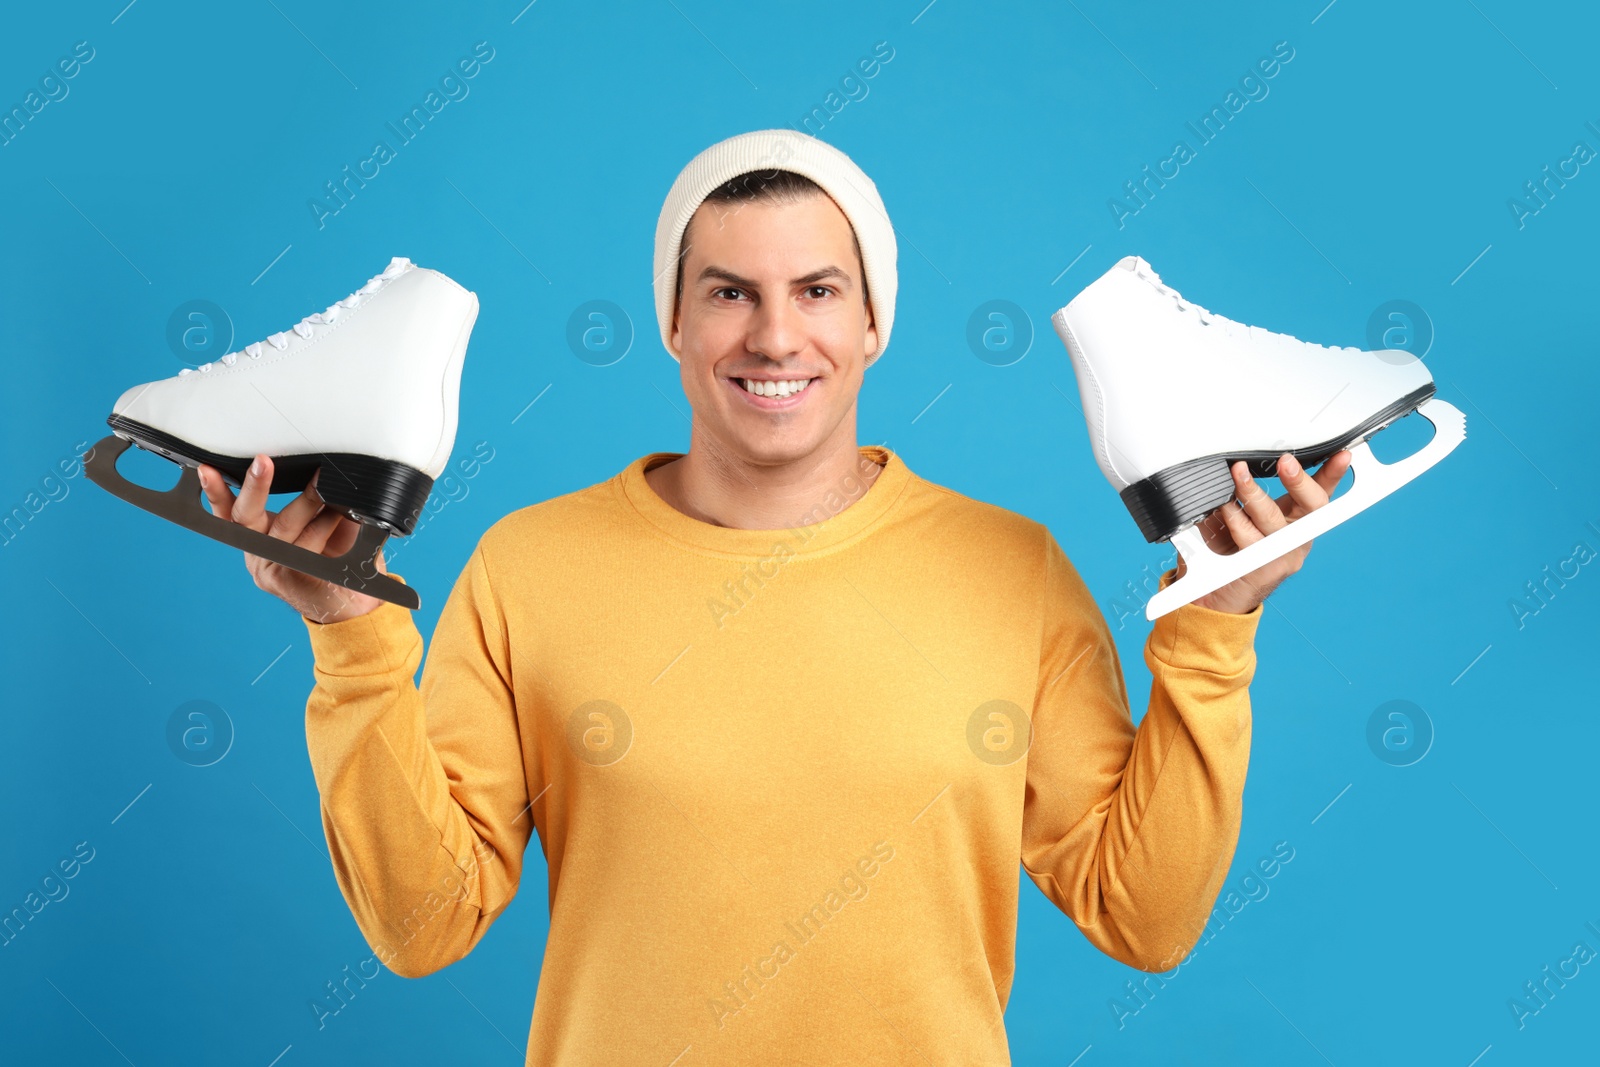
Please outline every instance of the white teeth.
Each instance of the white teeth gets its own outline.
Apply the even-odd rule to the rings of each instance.
[[[759,395],[782,398],[793,395],[805,389],[815,379],[775,381],[759,381],[747,379],[740,380],[747,391]]]

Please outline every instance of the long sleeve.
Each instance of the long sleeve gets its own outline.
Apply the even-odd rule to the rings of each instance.
[[[423,657],[423,641],[408,610],[388,602],[365,616],[325,625],[306,620],[315,660],[315,683],[306,710],[307,743],[336,880],[365,938],[390,970],[410,978],[431,973],[467,955],[513,898],[520,878],[522,857],[533,823],[523,771],[523,753],[513,694],[508,629],[493,594],[481,544],[472,554],[441,611],[419,687],[412,683]]]
[[[1188,604],[1156,620],[1143,652],[1153,678],[1147,714],[1134,729],[1125,684],[1110,630],[1081,579],[1053,538],[1048,538],[1040,672],[1028,761],[1022,844],[1022,862],[1030,878],[1103,952],[1131,966],[1158,972],[1176,966],[1199,939],[1227,872],[1237,843],[1249,750],[1251,719],[1248,688],[1255,666],[1253,641],[1262,608],[1241,616]]]

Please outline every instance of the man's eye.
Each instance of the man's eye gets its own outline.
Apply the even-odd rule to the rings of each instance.
[[[730,287],[723,287],[713,291],[713,296],[720,299],[736,299],[742,296],[743,291],[739,289]]]
[[[819,285],[810,287],[806,291],[808,296],[819,299],[831,295],[832,291],[829,287]]]

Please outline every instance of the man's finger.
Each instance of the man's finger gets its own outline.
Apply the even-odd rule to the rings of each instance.
[[[1279,461],[1277,470],[1280,480],[1286,488],[1288,498],[1293,504],[1288,510],[1290,519],[1297,518],[1327,503],[1328,494],[1314,477],[1307,475],[1293,455],[1286,453]]]
[[[330,513],[337,514],[346,521],[338,523],[321,550],[325,555],[336,558],[342,556],[352,548],[361,530],[360,523],[330,509]]]
[[[1312,476],[1314,480],[1330,498],[1344,474],[1349,468],[1353,458],[1352,453],[1347,449],[1342,449],[1328,458]]]
[[[1238,549],[1242,549],[1246,546],[1262,539],[1265,535],[1238,504],[1230,502],[1219,508],[1225,524]]]
[[[1238,461],[1230,468],[1235,482],[1237,497],[1246,514],[1261,534],[1268,534],[1285,525],[1288,521],[1278,503],[1250,476],[1248,466],[1244,461]],[[1230,531],[1234,527],[1230,521]]]
[[[282,509],[273,521],[269,532],[270,536],[294,543],[324,509],[321,500],[309,487]]]
[[[265,508],[273,475],[273,467],[270,458],[264,455],[257,455],[247,473],[233,508],[232,520],[260,533],[268,532],[272,521]]]
[[[197,469],[203,491],[209,503],[213,514],[225,520],[231,520],[234,497],[222,476],[215,468],[204,464],[198,464]]]
[[[325,509],[316,515],[293,539],[295,544],[310,551],[322,554],[331,536],[338,528],[341,522],[346,517],[335,511]],[[278,525],[274,525],[274,536]]]

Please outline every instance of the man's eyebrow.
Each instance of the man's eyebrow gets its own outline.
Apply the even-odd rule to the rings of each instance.
[[[843,281],[846,289],[850,288],[852,281],[850,275],[839,267],[830,265],[793,280],[791,284],[799,286],[810,285],[825,279],[835,279]],[[718,266],[712,265],[701,270],[698,280],[718,279],[740,287],[753,289],[758,288],[757,283]]]

